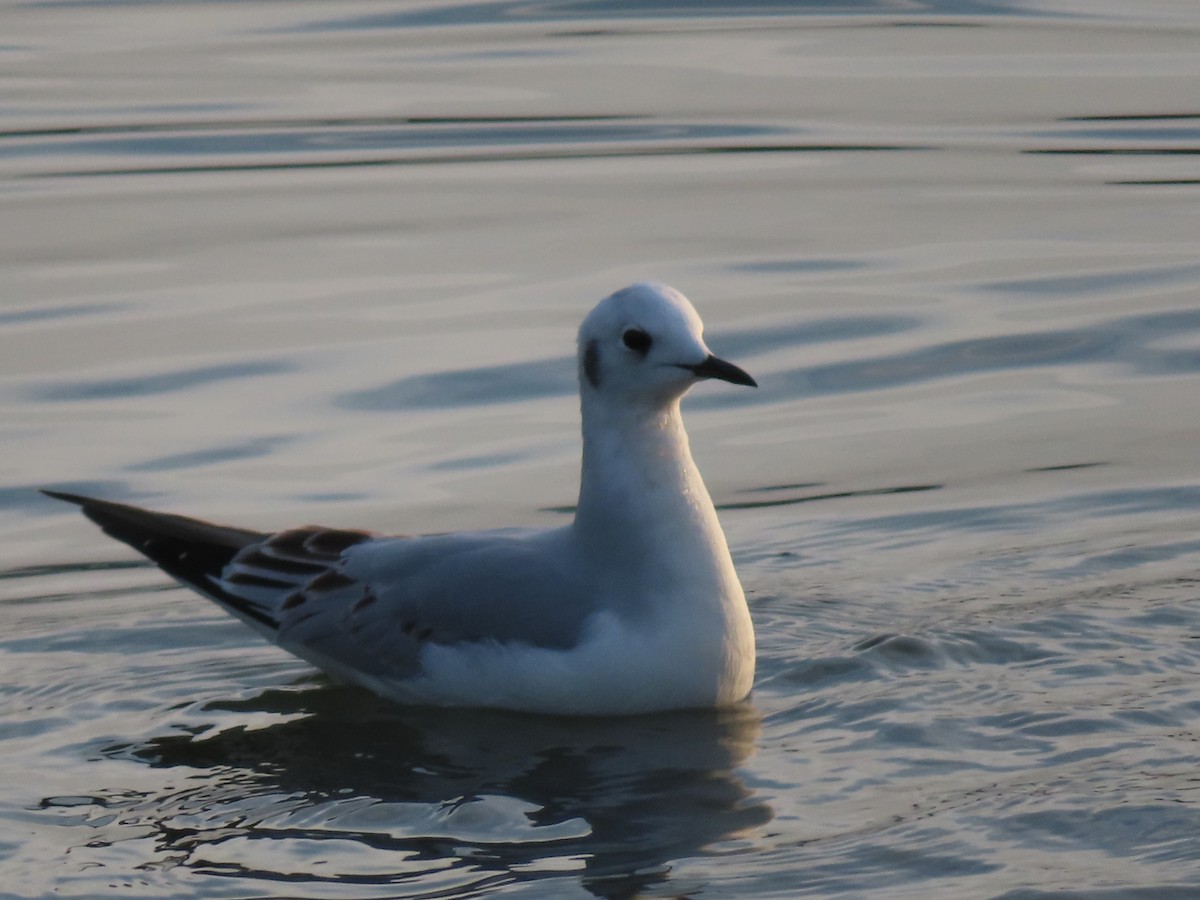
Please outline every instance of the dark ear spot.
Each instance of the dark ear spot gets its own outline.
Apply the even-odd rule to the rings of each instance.
[[[583,372],[588,382],[594,389],[598,389],[600,385],[599,345],[597,339],[591,339],[586,346],[583,358]]]

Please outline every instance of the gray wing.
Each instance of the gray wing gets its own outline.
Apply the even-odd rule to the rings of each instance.
[[[557,648],[573,647],[598,602],[595,593],[572,560],[568,542],[553,532],[532,534],[481,533],[411,538],[370,539],[356,532],[302,529],[276,535],[239,553],[221,575],[219,588],[247,603],[251,615],[270,621],[277,644],[323,667],[391,678],[409,677],[419,670],[420,651],[425,645],[491,641]]]
[[[385,677],[404,677],[418,671],[421,650],[425,645],[491,641],[558,648],[572,647],[600,601],[599,579],[588,577],[567,530],[531,533],[488,532],[413,538],[381,538],[364,532],[306,526],[269,535],[69,493],[46,491],[48,495],[77,505],[109,534],[145,554],[167,573],[206,596],[274,642],[320,666],[351,676],[356,673]]]

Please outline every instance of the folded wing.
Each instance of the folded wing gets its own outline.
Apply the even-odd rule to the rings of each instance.
[[[419,674],[422,649],[431,644],[448,645],[487,641],[566,649],[576,644],[595,605],[579,601],[589,595],[585,575],[566,547],[548,554],[542,543],[560,539],[560,532],[529,534],[489,532],[409,538],[379,537],[367,532],[309,526],[266,534],[49,490],[48,495],[76,504],[107,533],[142,553],[176,579],[214,601],[275,643],[329,671],[348,678],[401,680]]]

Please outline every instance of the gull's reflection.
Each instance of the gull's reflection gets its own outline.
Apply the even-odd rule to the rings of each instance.
[[[612,719],[559,719],[493,712],[395,708],[352,688],[320,687],[316,689],[269,691],[250,700],[207,707],[203,712],[227,724],[154,738],[141,746],[110,747],[109,754],[180,771],[162,796],[146,796],[124,813],[156,831],[159,852],[178,864],[233,878],[382,884],[467,889],[575,875],[592,894],[608,897],[632,896],[654,883],[669,882],[671,861],[713,852],[714,845],[770,821],[772,810],[745,787],[735,769],[752,754],[761,722],[753,708]]]

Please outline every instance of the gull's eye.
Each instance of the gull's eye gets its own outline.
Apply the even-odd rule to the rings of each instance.
[[[625,346],[637,353],[643,355],[650,349],[652,342],[651,336],[643,330],[632,328],[625,331],[622,336],[622,340]]]

